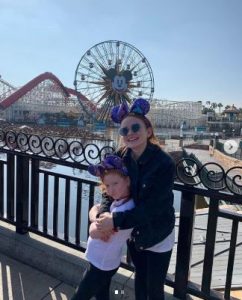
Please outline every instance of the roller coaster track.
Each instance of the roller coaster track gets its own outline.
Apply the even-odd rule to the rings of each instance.
[[[198,102],[188,101],[180,101],[160,100],[156,100],[151,102],[151,113],[155,118],[155,116],[159,118],[170,118],[170,120],[193,120],[197,120],[201,119],[201,113]]]
[[[96,109],[96,106],[84,96],[80,93],[77,93],[75,90],[65,87],[57,77],[53,74],[49,72],[46,72],[36,77],[20,88],[18,89],[0,77],[0,106],[2,109],[6,109],[20,99],[25,96],[30,92],[37,88],[39,84],[43,83],[44,81],[49,80],[53,82],[57,86],[63,97],[67,99],[72,96],[75,96],[78,100],[78,102],[84,111],[88,111],[88,114],[93,115]]]
[[[6,81],[1,78],[1,75],[0,77],[0,102],[4,99],[11,95],[13,93],[18,89]]]

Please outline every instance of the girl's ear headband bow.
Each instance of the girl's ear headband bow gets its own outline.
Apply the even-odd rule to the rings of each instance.
[[[108,155],[100,164],[94,165],[90,165],[88,168],[89,173],[92,175],[96,176],[101,177],[104,175],[105,171],[113,169],[118,171],[122,174],[126,176],[128,175],[128,171],[126,167],[124,165],[122,160],[119,156],[113,155]]]
[[[111,112],[111,117],[114,123],[121,123],[124,118],[130,113],[132,113],[144,116],[148,113],[150,109],[150,105],[148,101],[142,98],[137,98],[133,103],[130,109],[129,108],[126,102],[124,102],[121,104],[117,106],[113,107],[112,111]]]

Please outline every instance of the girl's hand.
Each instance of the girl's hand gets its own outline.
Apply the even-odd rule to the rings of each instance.
[[[114,227],[112,215],[111,213],[103,213],[96,221],[96,225],[98,230],[105,231],[109,231],[107,230],[111,231]]]
[[[112,234],[114,234],[114,232],[113,231],[110,231],[106,232],[101,232],[101,234],[100,239],[105,242],[108,242]]]
[[[96,220],[96,215],[98,214],[100,206],[100,204],[97,204],[95,205],[91,208],[89,212],[89,216],[90,222],[95,222]]]
[[[109,231],[102,231],[98,230],[95,222],[93,223],[91,223],[89,229],[89,235],[94,239],[100,239],[105,242],[108,242],[109,238],[110,240],[111,235],[115,233],[113,230]]]

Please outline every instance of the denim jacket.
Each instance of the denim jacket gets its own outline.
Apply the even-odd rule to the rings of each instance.
[[[123,157],[124,162],[128,170],[131,181],[131,196],[134,200],[136,207],[130,211],[113,213],[113,221],[115,229],[126,229],[134,227],[131,237],[135,244],[137,250],[142,250],[152,246],[164,240],[173,230],[175,222],[175,217],[173,203],[173,187],[175,168],[175,164],[171,157],[162,150],[159,146],[149,143],[143,153],[136,162],[131,155],[131,149],[126,149],[124,153],[120,150],[117,154]],[[101,207],[99,214],[109,210],[110,202],[108,198],[104,198]]]

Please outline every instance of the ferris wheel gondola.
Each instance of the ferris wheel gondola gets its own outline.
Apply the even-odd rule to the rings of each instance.
[[[154,80],[152,70],[149,63],[142,53],[135,47],[125,42],[114,40],[109,40],[95,45],[87,51],[82,57],[76,69],[74,83],[76,91],[79,92],[95,104],[97,108],[96,119],[101,121],[105,121],[109,119],[111,108],[125,101],[130,104],[136,97],[142,97],[151,100],[154,92]]]

